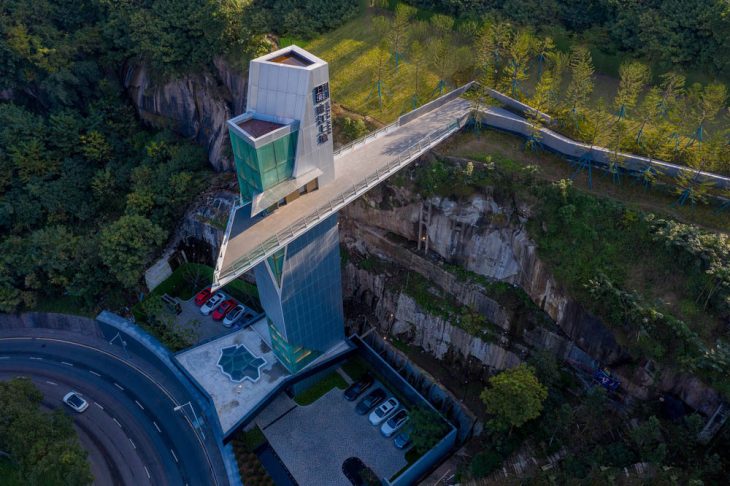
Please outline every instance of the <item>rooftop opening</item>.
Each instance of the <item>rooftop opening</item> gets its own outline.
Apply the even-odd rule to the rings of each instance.
[[[310,65],[314,63],[314,62],[294,51],[290,51],[274,58],[267,60],[270,62],[291,65],[301,67],[305,67]]]
[[[238,126],[254,138],[258,138],[286,125],[283,124],[252,118],[247,119],[247,120],[237,123]]]

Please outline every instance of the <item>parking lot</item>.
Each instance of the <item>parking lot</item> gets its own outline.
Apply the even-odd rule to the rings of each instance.
[[[389,478],[406,465],[405,452],[394,447],[392,438],[386,438],[381,435],[379,426],[371,426],[366,415],[357,415],[354,409],[361,398],[380,385],[376,383],[356,400],[351,402],[344,399],[342,390],[334,388],[310,405],[297,406],[263,430],[267,439],[297,482],[302,485],[351,485],[342,472],[342,464],[348,457],[358,457],[381,478]]]
[[[180,304],[181,312],[176,317],[176,325],[189,328],[197,328],[198,343],[204,341],[226,334],[235,329],[224,327],[222,321],[214,321],[212,317],[212,312],[206,316],[200,312],[200,306],[195,304],[194,297],[186,301],[177,300]],[[243,324],[245,320],[238,323]]]

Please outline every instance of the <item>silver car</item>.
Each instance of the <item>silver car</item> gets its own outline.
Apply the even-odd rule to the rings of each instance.
[[[62,400],[66,404],[71,408],[77,412],[81,413],[87,409],[89,405],[87,401],[77,392],[71,391],[64,396]]]
[[[204,315],[208,315],[224,301],[228,297],[222,292],[217,292],[200,307],[200,312]]]
[[[246,314],[247,308],[243,304],[239,304],[227,314],[223,320],[223,326],[230,327],[242,318]]]
[[[378,406],[369,416],[369,421],[373,426],[378,425],[388,418],[395,412],[399,405],[399,401],[394,397],[390,397]]]
[[[392,416],[382,425],[381,429],[381,433],[386,437],[390,437],[407,423],[409,419],[408,413],[405,409],[401,409]]]

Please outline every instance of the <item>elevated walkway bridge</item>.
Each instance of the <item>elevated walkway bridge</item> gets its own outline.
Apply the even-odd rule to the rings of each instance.
[[[213,288],[217,289],[251,269],[327,218],[418,158],[465,126],[477,111],[481,124],[526,136],[531,135],[536,131],[529,121],[515,113],[531,111],[530,107],[493,90],[487,90],[487,94],[505,107],[479,106],[461,96],[474,84],[470,83],[400,117],[398,121],[343,147],[334,153],[335,180],[318,190],[305,194],[264,218],[260,215],[252,217],[249,205],[235,207],[230,216],[215,271]],[[663,174],[673,178],[684,171],[692,171],[697,182],[711,184],[720,189],[730,189],[730,178],[630,154],[621,154],[623,170],[637,174],[650,165]],[[570,158],[577,159],[589,152],[596,166],[606,165],[613,154],[607,149],[576,142],[545,127],[539,127],[540,141],[544,147]],[[551,117],[542,114],[543,124],[550,125]]]

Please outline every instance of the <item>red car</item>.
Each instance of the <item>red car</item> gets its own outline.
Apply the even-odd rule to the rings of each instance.
[[[213,320],[218,321],[222,320],[225,316],[230,311],[237,306],[237,302],[233,299],[228,299],[220,304],[214,311],[212,315]]]
[[[195,297],[195,305],[200,306],[208,300],[211,296],[211,288],[209,287],[200,291]]]

